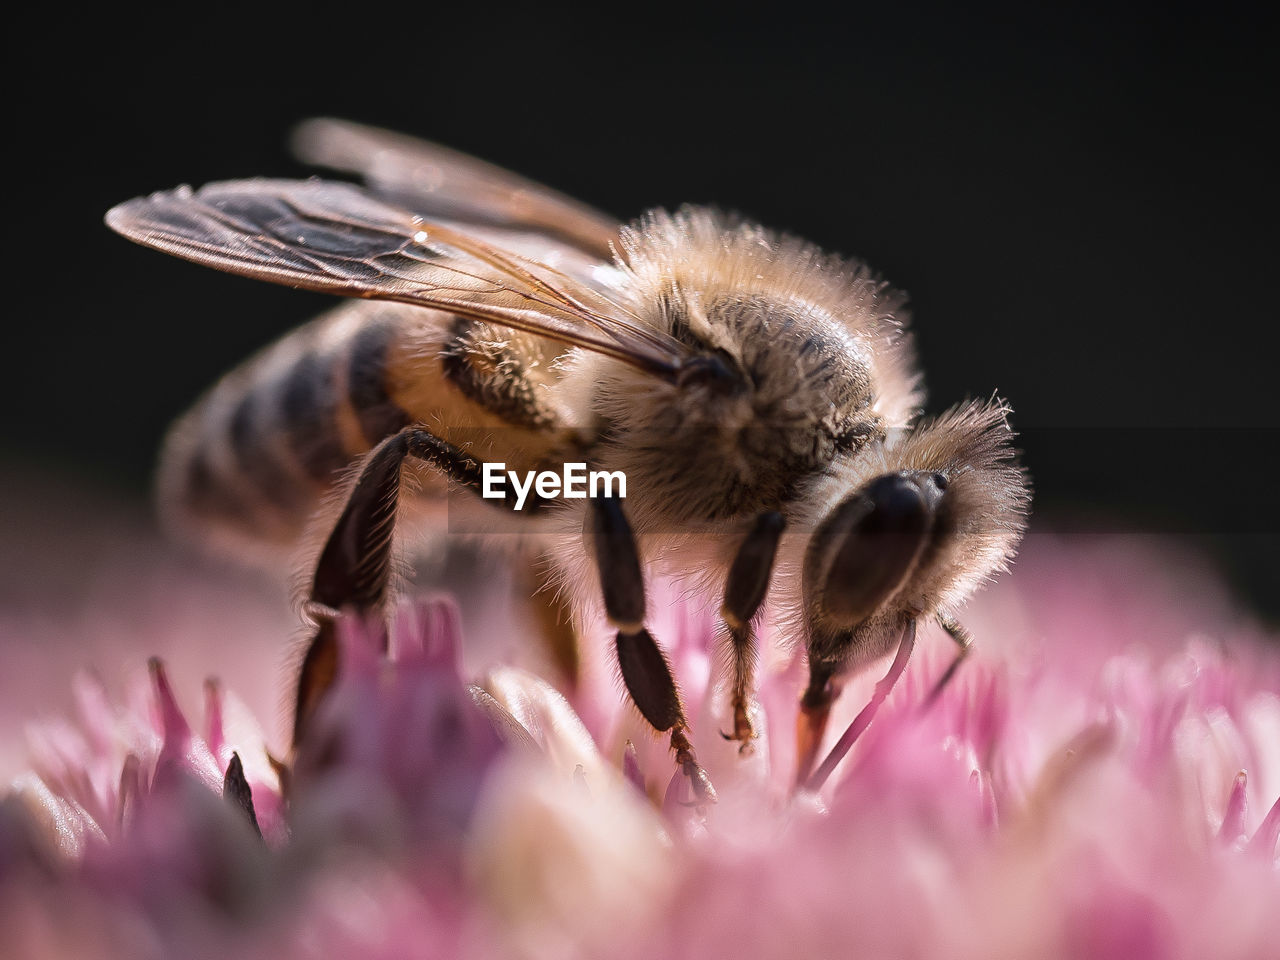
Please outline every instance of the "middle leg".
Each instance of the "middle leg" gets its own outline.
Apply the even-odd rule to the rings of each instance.
[[[759,516],[754,526],[740,545],[727,578],[721,616],[729,632],[732,676],[733,731],[724,737],[741,742],[740,753],[748,753],[755,734],[750,721],[749,710],[757,652],[752,622],[763,602],[770,581],[779,540],[786,521],[779,512],[769,512]]]
[[[688,734],[689,726],[677,686],[666,658],[645,626],[646,605],[642,570],[634,536],[620,504],[612,498],[592,499],[594,547],[607,616],[617,630],[616,647],[622,678],[634,703],[649,724],[659,732],[670,732],[670,745],[680,769],[689,780],[699,802],[712,803],[718,798],[709,777],[696,760]]]

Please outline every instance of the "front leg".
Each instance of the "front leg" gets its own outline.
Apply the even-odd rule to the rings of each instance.
[[[764,600],[770,581],[779,541],[785,522],[780,512],[769,512],[759,516],[754,526],[740,545],[727,578],[724,599],[720,613],[729,632],[732,682],[733,731],[724,737],[741,742],[740,753],[747,754],[755,734],[750,721],[749,710],[757,652],[752,623]]]
[[[826,730],[832,705],[839,694],[839,687],[834,666],[815,661],[811,658],[809,664],[809,681],[801,697],[799,711],[797,715],[796,786],[802,785],[807,781],[817,757],[817,753]]]
[[[592,500],[594,549],[608,618],[617,629],[616,650],[623,680],[633,701],[647,722],[659,732],[670,731],[670,743],[678,766],[689,780],[699,802],[715,802],[717,797],[708,775],[697,762],[688,735],[688,723],[678,689],[666,658],[645,626],[646,604],[642,571],[634,536],[620,504],[609,497]]]
[[[925,701],[926,708],[935,702],[943,690],[951,681],[962,664],[973,650],[973,638],[970,632],[951,615],[940,612],[935,616],[938,623],[957,645],[958,651],[954,659],[932,689]]]

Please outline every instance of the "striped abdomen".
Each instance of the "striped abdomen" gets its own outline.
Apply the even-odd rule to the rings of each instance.
[[[176,527],[238,552],[296,544],[325,494],[340,480],[350,465],[385,437],[416,421],[439,428],[509,426],[472,401],[447,375],[442,354],[455,335],[453,318],[440,312],[358,300],[345,305],[280,340],[224,377],[171,430],[162,458],[159,485],[162,512]]]

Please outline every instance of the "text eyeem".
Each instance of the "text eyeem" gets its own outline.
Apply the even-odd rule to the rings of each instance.
[[[585,462],[568,462],[563,464],[562,473],[551,470],[518,472],[506,470],[506,463],[484,462],[483,467],[482,497],[489,499],[506,499],[507,494],[505,489],[508,479],[516,495],[514,510],[522,510],[531,489],[542,499],[560,497],[571,499],[626,497],[626,477],[623,471],[588,471]]]

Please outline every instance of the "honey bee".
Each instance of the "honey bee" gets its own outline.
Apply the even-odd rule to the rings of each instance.
[[[161,504],[177,524],[237,551],[297,541],[326,493],[345,480],[343,505],[316,560],[308,597],[316,628],[301,668],[295,707],[295,747],[338,668],[333,621],[340,609],[378,610],[389,594],[393,533],[403,501],[439,503],[447,485],[482,494],[492,463],[529,470],[579,463],[626,477],[626,500],[536,492],[490,501],[518,519],[548,588],[538,594],[560,628],[603,598],[624,686],[644,719],[664,735],[700,802],[714,800],[714,787],[695,757],[683,703],[666,657],[646,626],[645,564],[688,579],[719,598],[733,714],[727,737],[749,746],[756,629],[767,597],[804,646],[810,670],[799,719],[799,783],[808,778],[841,677],[896,649],[904,664],[920,620],[936,620],[966,652],[971,640],[953,613],[978,585],[1006,566],[1024,528],[1029,496],[1001,401],[967,402],[926,421],[902,295],[855,261],[825,254],[803,241],[700,207],[651,212],[627,226],[535,183],[432,144],[332,119],[304,124],[297,141],[304,160],[363,176],[365,187],[338,181],[240,180],[155,193],[117,206],[105,218],[111,228],[142,244],[229,272],[358,299],[289,335],[224,378],[171,431],[161,466]],[[423,487],[413,498],[401,483],[412,472]],[[571,665],[573,635],[556,647]]]

